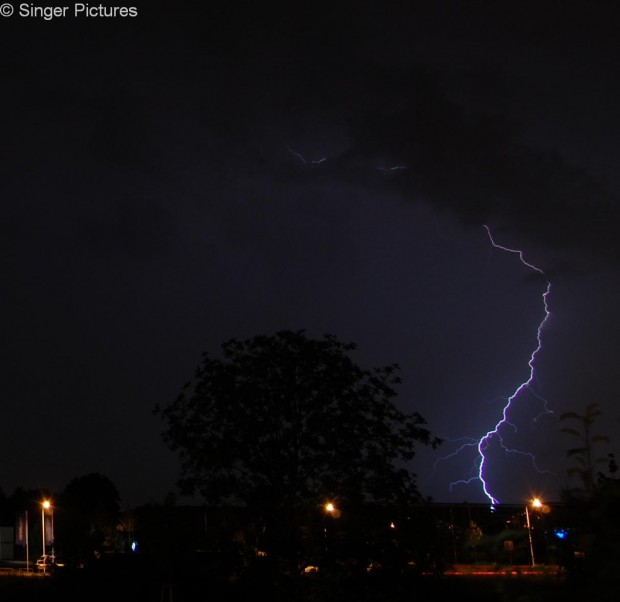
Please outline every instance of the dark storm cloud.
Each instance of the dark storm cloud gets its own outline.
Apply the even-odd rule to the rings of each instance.
[[[524,139],[527,124],[505,115],[500,102],[484,111],[472,110],[450,96],[443,82],[455,73],[430,54],[427,61],[398,59],[397,49],[411,51],[407,27],[419,38],[426,11],[421,6],[404,12],[399,4],[390,11],[378,10],[373,3],[359,3],[355,9],[303,5],[300,10],[234,5],[196,15],[181,10],[157,29],[146,27],[140,44],[128,34],[105,40],[101,29],[86,45],[88,70],[60,49],[51,49],[53,60],[63,60],[63,76],[53,78],[41,64],[31,71],[46,99],[45,111],[33,95],[17,94],[12,103],[24,116],[19,126],[13,122],[6,132],[8,144],[22,154],[22,165],[33,162],[37,171],[55,179],[54,169],[78,160],[84,177],[107,170],[155,176],[178,168],[182,154],[187,165],[200,155],[211,178],[219,178],[222,189],[237,178],[282,177],[283,162],[290,178],[300,178],[305,167],[285,151],[287,144],[312,158],[327,156],[327,163],[312,167],[313,176],[399,190],[408,201],[429,203],[473,226],[490,223],[494,228],[546,247],[585,250],[606,258],[618,250],[615,233],[619,222],[617,198],[585,168],[570,161],[552,139],[544,148]],[[469,79],[476,64],[476,82],[485,81],[484,73],[492,73],[493,89],[514,90],[519,80],[480,61],[463,67],[458,77]],[[513,18],[523,25],[518,50],[529,43],[546,44],[543,26],[530,23],[515,10]],[[24,136],[39,141],[24,155]],[[68,50],[80,42],[73,33],[64,43]],[[155,4],[146,21],[161,17]],[[28,69],[12,72],[16,84]],[[554,31],[556,44],[565,41],[562,31]],[[389,24],[393,35],[386,41],[383,28]],[[30,67],[29,54],[16,61]],[[331,142],[320,148],[321,133]],[[494,27],[502,26],[503,20],[495,14]],[[340,136],[343,143],[333,147],[334,136]],[[493,26],[483,34],[493,40]],[[381,171],[396,166],[407,168],[399,171]],[[56,147],[53,154],[45,158],[45,150]]]
[[[489,222],[498,231],[549,249],[590,253],[595,262],[613,258],[618,250],[616,232],[620,219],[616,192],[563,148],[561,136],[538,143],[528,136],[535,118],[535,106],[549,104],[558,118],[562,118],[563,97],[584,95],[597,88],[593,73],[601,76],[618,55],[613,44],[612,9],[583,12],[576,6],[565,16],[537,4],[534,19],[521,3],[506,3],[501,11],[473,7],[430,18],[431,8],[422,4],[406,9],[398,2],[389,10],[377,10],[373,3],[358,3],[354,10],[314,5],[297,14],[285,10],[276,17],[268,9],[259,13],[223,11],[217,19],[234,20],[239,36],[233,41],[212,24],[207,42],[195,38],[194,45],[224,65],[244,64],[242,68],[219,73],[232,101],[236,136],[249,138],[261,120],[278,124],[270,128],[275,144],[282,139],[302,154],[312,147],[311,159],[326,156],[330,160],[319,166],[296,164],[293,169],[309,171],[313,177],[334,177],[350,183],[394,187],[412,202],[432,203],[437,210],[457,215],[464,223],[476,226]],[[321,128],[346,140],[345,149],[318,148],[317,133]],[[483,108],[473,108],[454,95],[455,79],[461,92],[474,89]],[[536,85],[520,112],[506,99],[524,97],[524,85],[533,81]],[[600,100],[600,114],[609,115],[608,106]],[[399,171],[381,171],[394,166],[407,167]],[[215,94],[222,98],[223,91],[217,85]],[[495,48],[499,59],[488,51]]]
[[[488,222],[497,231],[551,250],[587,252],[595,263],[613,258],[618,250],[616,231],[620,221],[616,192],[563,148],[561,137],[538,143],[529,136],[536,103],[556,103],[561,118],[562,96],[553,97],[554,85],[566,95],[575,93],[577,74],[587,95],[585,64],[601,69],[618,55],[609,45],[613,33],[606,10],[560,16],[537,7],[535,21],[519,2],[497,12],[474,8],[438,16],[427,6],[394,4],[389,11],[363,1],[351,6],[302,5],[301,10],[230,6],[206,15],[203,21],[184,22],[183,49],[174,51],[186,60],[184,73],[204,74],[177,91],[184,104],[220,142],[221,153],[235,153],[236,165],[277,179],[309,177],[398,190],[407,200],[432,204],[439,211],[457,216],[463,223],[477,227]],[[535,81],[530,110],[516,111],[507,98],[523,96],[526,82]],[[474,86],[481,107],[464,102]],[[574,28],[573,16],[583,18],[584,28]],[[495,47],[503,63],[484,51]],[[302,154],[307,161],[286,152],[287,147]],[[327,158],[321,165],[312,165],[310,159]],[[321,133],[328,142],[321,147]],[[385,171],[397,166],[407,169]]]
[[[479,226],[487,222],[502,232],[509,232],[544,247],[590,252],[599,257],[609,257],[618,250],[617,228],[619,224],[617,199],[594,177],[581,167],[564,158],[559,150],[552,148],[537,148],[522,140],[519,124],[505,117],[483,113],[473,114],[449,99],[442,89],[439,76],[430,68],[417,67],[403,72],[377,68],[366,69],[354,87],[353,99],[363,99],[351,105],[343,112],[353,146],[324,169],[347,174],[351,180],[368,182],[372,173],[376,182],[390,174],[389,182],[408,199],[433,204],[438,210],[451,212],[467,224]],[[403,168],[385,172],[390,167]]]

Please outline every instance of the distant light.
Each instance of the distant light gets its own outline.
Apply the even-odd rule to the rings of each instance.
[[[130,545],[132,552],[137,552],[138,548],[138,542],[135,540],[133,540]]]
[[[554,536],[559,539],[562,540],[567,538],[568,536],[568,531],[564,529],[554,529]]]
[[[341,513],[340,509],[332,502],[328,502],[323,505],[323,510],[330,516],[334,519],[336,519],[340,518],[341,514]]]

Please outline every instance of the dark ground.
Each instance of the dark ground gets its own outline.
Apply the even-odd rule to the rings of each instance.
[[[617,585],[573,580],[558,581],[550,578],[518,577],[504,577],[424,576],[395,580],[385,577],[351,579],[335,575],[314,575],[286,580],[275,580],[257,576],[233,584],[218,580],[217,575],[206,579],[199,574],[169,584],[154,574],[147,578],[138,574],[88,574],[58,577],[22,577],[5,575],[0,577],[0,601],[5,602],[21,602],[62,600],[66,602],[80,601],[157,602],[197,602],[202,600],[212,602],[243,602],[247,600],[266,599],[272,602],[288,601],[317,602],[352,602],[405,601],[442,602],[446,600],[475,600],[479,602],[581,602],[617,600]]]

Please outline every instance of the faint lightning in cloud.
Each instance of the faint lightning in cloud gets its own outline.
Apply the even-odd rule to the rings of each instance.
[[[379,170],[385,172],[395,172],[404,171],[408,169],[408,167],[403,165],[395,165],[397,166],[387,167],[382,167],[376,168]]]
[[[302,154],[294,150],[285,143],[284,146],[289,153],[305,165],[320,165],[327,162],[327,157],[324,156],[318,159],[309,160]],[[377,170],[385,173],[386,174],[394,175],[400,172],[408,170],[410,168],[405,165],[395,165],[387,167],[381,166],[376,168]]]
[[[289,153],[301,161],[305,165],[318,165],[323,163],[328,159],[325,157],[321,157],[320,159],[308,161],[301,153],[295,151],[285,144],[284,146]]]

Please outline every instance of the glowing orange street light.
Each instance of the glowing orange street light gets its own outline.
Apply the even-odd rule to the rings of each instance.
[[[340,516],[340,511],[336,507],[333,502],[328,502],[324,504],[323,508],[326,513],[327,514],[332,517],[332,520]],[[327,522],[324,525],[324,547],[326,554],[328,550],[328,527]]]
[[[325,512],[333,518],[336,519],[340,517],[341,515],[341,511],[336,506],[333,502],[328,502],[324,504],[323,508]]]
[[[42,528],[42,553],[44,557],[46,554],[46,544],[45,521],[45,512],[52,509],[51,516],[51,529],[52,551],[52,558],[54,555],[54,541],[53,543],[54,536],[53,509],[50,501],[46,499],[41,502],[42,510],[41,509]]]
[[[528,531],[528,535],[530,552],[531,566],[533,567],[535,566],[535,562],[533,546],[531,525],[528,505],[525,506],[526,518],[526,522]],[[535,498],[531,500],[531,504],[534,509],[539,509],[543,508],[543,505],[539,498]]]
[[[45,525],[45,510],[49,509],[51,504],[50,504],[49,500],[44,500],[41,505],[42,505],[41,515],[42,525],[42,555],[45,556],[46,552],[46,548]]]

